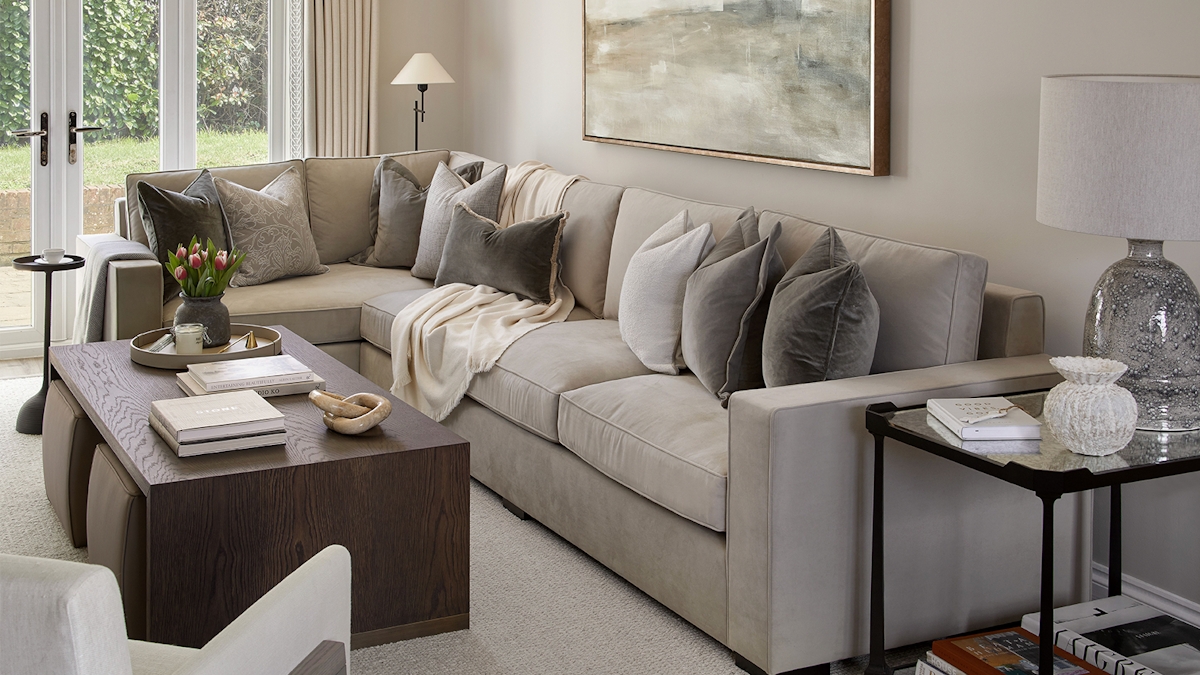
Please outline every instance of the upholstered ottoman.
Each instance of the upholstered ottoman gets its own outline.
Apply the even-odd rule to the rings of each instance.
[[[50,385],[44,410],[43,429],[43,460],[44,480],[47,496],[57,516],[70,538],[73,546],[80,547],[87,545],[87,525],[86,520],[88,485],[95,447],[104,440],[62,380],[54,380]]]
[[[87,531],[89,562],[107,567],[114,573],[121,591],[128,635],[132,639],[144,639],[146,630],[146,499],[136,484],[107,444],[98,444],[92,465],[87,500]]]

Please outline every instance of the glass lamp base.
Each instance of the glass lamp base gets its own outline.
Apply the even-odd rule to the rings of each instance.
[[[1130,239],[1128,256],[1109,267],[1096,284],[1085,320],[1084,355],[1113,359],[1126,364],[1130,368],[1118,383],[1132,393],[1138,404],[1138,429],[1161,431],[1200,430],[1200,298],[1195,285],[1184,270],[1163,256],[1163,243],[1159,241]]]

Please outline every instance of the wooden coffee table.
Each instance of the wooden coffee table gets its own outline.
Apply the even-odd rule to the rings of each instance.
[[[378,428],[360,437],[341,436],[325,428],[318,410],[299,395],[267,399],[286,415],[287,445],[179,459],[147,424],[151,400],[182,397],[174,372],[149,368],[130,361],[129,340],[54,347],[49,354],[55,380],[62,378],[147,498],[147,638],[151,641],[199,648],[304,561],[332,543],[344,545],[352,555],[352,646],[357,648],[467,628],[469,624],[469,444],[283,327],[273,327],[283,334],[283,349],[327,380],[328,391],[346,394],[365,392],[388,395],[394,406],[391,416]]]

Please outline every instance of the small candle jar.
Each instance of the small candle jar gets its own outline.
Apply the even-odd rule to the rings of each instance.
[[[205,329],[204,324],[193,323],[174,325],[175,346],[177,354],[187,355],[202,354]]]

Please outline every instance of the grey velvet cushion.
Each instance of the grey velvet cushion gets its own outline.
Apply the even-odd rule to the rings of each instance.
[[[556,298],[555,289],[559,271],[559,254],[565,213],[561,212],[500,228],[497,223],[474,212],[464,202],[455,206],[435,284],[441,286],[452,283],[488,286],[545,304],[553,303]]]
[[[441,162],[438,167],[429,187],[421,227],[418,251],[411,273],[418,278],[435,279],[441,263],[443,249],[455,207],[460,202],[465,203],[471,210],[484,217],[494,221],[498,221],[500,202],[508,168],[503,164],[472,185]]]
[[[879,308],[857,263],[851,259],[837,233],[830,227],[793,266],[779,283],[772,298],[766,324],[763,347],[763,370],[766,386],[771,387],[860,376],[870,374],[879,328]]]
[[[785,272],[782,259],[775,248],[782,229],[778,223],[763,240],[759,238],[757,215],[751,207],[726,234],[688,280],[684,301],[681,343],[684,362],[706,388],[724,403],[735,390],[764,387],[762,371],[762,341],[771,294]]]
[[[226,227],[217,190],[212,175],[205,169],[183,192],[174,192],[140,180],[136,185],[138,203],[149,247],[157,256],[160,262],[166,262],[168,253],[181,244],[187,246],[194,235],[202,244],[210,238],[219,249],[228,249]],[[179,284],[164,268],[164,298],[171,298],[180,292]]]
[[[302,177],[295,168],[289,168],[259,192],[219,178],[215,182],[230,229],[233,245],[246,256],[229,285],[237,287],[261,284],[284,277],[323,274],[329,269],[321,264],[309,225],[308,213]]]
[[[349,260],[353,263],[377,267],[412,267],[416,260],[428,189],[421,189],[419,180],[409,169],[392,157],[383,157],[377,166],[374,176],[369,213],[372,245]],[[472,162],[453,170],[470,184],[477,182],[482,174],[483,162]]]

